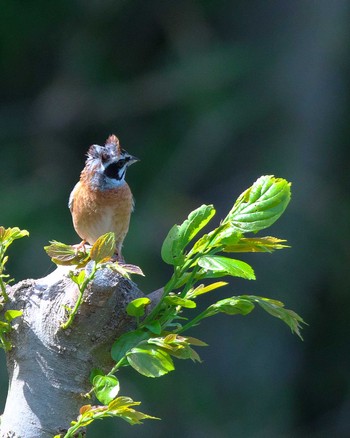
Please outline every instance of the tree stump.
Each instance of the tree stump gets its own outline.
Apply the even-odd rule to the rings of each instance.
[[[68,273],[71,267],[58,267],[53,273],[41,279],[22,281],[7,289],[10,299],[5,308],[23,310],[23,315],[12,322],[14,328],[9,335],[13,348],[7,354],[7,365],[9,376],[9,389],[4,412],[1,418],[0,437],[23,438],[51,438],[56,434],[65,432],[73,419],[77,417],[80,407],[89,402],[82,396],[92,388],[89,379],[91,370],[97,367],[108,372],[113,365],[110,355],[110,350],[113,343],[120,335],[134,328],[135,320],[126,314],[126,305],[133,299],[144,296],[134,283],[107,268],[99,270],[85,292],[83,301],[72,325],[64,331],[60,326],[67,318],[64,306],[73,307],[78,295],[77,285],[69,278]]]

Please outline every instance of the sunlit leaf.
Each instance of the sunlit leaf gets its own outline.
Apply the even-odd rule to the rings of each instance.
[[[119,411],[122,409],[128,408],[132,406],[136,406],[141,404],[140,403],[135,401],[129,397],[125,396],[120,396],[115,399],[109,403],[108,408],[109,411]]]
[[[291,310],[284,308],[284,304],[282,302],[262,297],[252,296],[243,296],[246,298],[258,304],[267,312],[273,316],[279,318],[288,325],[293,333],[296,333],[302,340],[302,336],[300,330],[302,328],[302,324],[306,324],[305,322],[298,314]]]
[[[210,232],[209,234],[205,234],[200,238],[196,241],[191,251],[192,254],[200,252],[203,252],[209,243],[211,239]]]
[[[285,244],[286,240],[276,238],[269,236],[258,238],[241,238],[238,242],[233,245],[224,246],[223,251],[226,252],[272,252],[279,249],[288,248],[289,246]]]
[[[142,270],[139,266],[133,265],[131,264],[119,263],[119,265],[125,272],[138,275],[145,276]]]
[[[144,274],[141,269],[141,268],[135,265],[127,264],[116,262],[112,263],[108,262],[106,266],[115,271],[121,275],[126,278],[130,278],[129,274],[135,274],[139,275],[144,276]]]
[[[13,240],[18,239],[29,236],[29,232],[26,230],[20,230],[19,228],[15,227],[11,229],[11,239]]]
[[[69,275],[72,281],[78,285],[80,285],[83,283],[86,276],[86,272],[85,270],[81,270],[78,274],[74,274],[72,271]]]
[[[5,244],[3,245],[9,246],[14,240],[19,239],[23,237],[29,236],[29,232],[26,230],[21,230],[17,227],[10,228],[6,228],[2,226],[0,226],[0,244]]]
[[[242,261],[225,257],[219,256],[213,256],[203,256],[198,259],[198,265],[207,271],[211,271],[219,273],[221,277],[221,275],[229,275],[244,278],[250,280],[254,280],[255,276],[254,272],[251,266],[246,263]]]
[[[82,265],[85,261],[85,265],[89,259],[89,257],[87,253],[77,250],[77,247],[72,245],[67,245],[63,243],[55,241],[51,241],[49,245],[44,247],[45,250],[54,263],[58,265],[63,265],[67,266],[74,265]]]
[[[172,333],[164,337],[150,338],[147,343],[157,345],[164,349],[171,355],[179,359],[190,359],[194,361],[201,361],[199,356],[197,352],[190,347],[191,343],[189,339],[176,334]],[[200,346],[205,346],[206,344],[198,340],[193,338],[193,344],[195,343]]]
[[[167,337],[152,337],[147,341],[149,345],[150,344],[156,345],[163,348],[174,351],[180,347],[182,346],[180,345],[172,344],[171,340],[167,341]],[[176,334],[172,334],[170,336],[174,338],[172,339],[176,339]]]
[[[228,285],[228,282],[218,281],[205,286],[202,284],[200,284],[197,288],[193,290],[190,294],[191,297],[196,297],[200,295],[204,294],[221,287]]]
[[[130,302],[128,304],[126,308],[127,314],[130,316],[136,317],[140,317],[144,315],[146,306],[148,306],[151,302],[150,298],[144,297],[140,297],[142,298],[137,298]]]
[[[205,227],[215,214],[215,210],[213,205],[206,205],[204,204],[198,208],[190,213],[188,217],[179,227],[179,231],[180,243],[181,249],[184,249],[187,245],[201,229]]]
[[[79,421],[80,427],[86,427],[94,421],[94,418],[92,418],[95,412],[95,408],[91,410],[86,412],[82,415],[78,417]],[[77,422],[76,421],[72,421],[71,423],[73,426],[77,424]]]
[[[110,376],[96,375],[93,380],[94,392],[98,400],[105,405],[106,405],[110,402],[118,395],[120,387],[118,379],[114,376]]]
[[[8,322],[10,322],[14,319],[20,316],[22,316],[23,312],[24,311],[18,310],[7,310],[5,313],[5,317]]]
[[[254,304],[249,300],[244,298],[238,297],[233,297],[231,298],[223,299],[210,306],[207,310],[206,316],[211,316],[217,313],[224,313],[229,315],[233,315],[237,314],[246,315],[250,313],[254,308]]]
[[[210,241],[210,245],[214,247],[220,246],[224,246],[236,244],[240,239],[242,237],[242,233],[238,231],[234,228],[230,222],[227,222],[222,224],[217,228],[208,234]]]
[[[194,301],[187,299],[185,299],[175,295],[170,295],[166,297],[164,301],[168,304],[176,306],[181,306],[185,308],[194,308],[196,307],[196,303]]]
[[[137,371],[141,374],[147,377],[153,377],[151,378],[159,377],[173,370],[174,370],[174,365],[172,360],[169,354],[161,349],[155,347],[151,345],[145,345],[141,347],[136,347],[131,350],[127,355],[127,359],[130,365]]]
[[[175,225],[172,227],[163,243],[161,252],[162,258],[166,263],[173,265],[181,265],[184,260],[184,249],[194,237],[211,219],[215,213],[215,208],[211,205],[202,205],[202,206],[191,212],[186,220],[180,225]]]
[[[115,235],[112,231],[99,237],[93,245],[90,252],[90,256],[91,260],[94,260],[97,264],[104,260],[109,259],[114,255],[116,248],[116,244]]]
[[[248,189],[240,195],[229,214],[227,218],[234,228],[242,233],[251,232],[256,232],[272,225],[283,213],[289,203],[291,194],[290,189],[291,184],[281,178],[276,178],[270,175],[261,177]]]
[[[10,332],[12,328],[10,324],[8,322],[2,321],[0,319],[0,332],[5,332],[3,333]]]
[[[183,256],[182,256],[180,247],[177,244],[179,238],[179,225],[174,225],[170,230],[164,241],[162,245],[161,252],[161,256],[164,262],[171,265],[175,265],[179,263],[183,260]]]
[[[123,419],[132,425],[137,424],[141,424],[143,419],[152,419],[159,420],[159,418],[148,415],[133,409],[132,406],[139,405],[141,402],[134,402],[131,398],[127,397],[119,397],[114,400],[109,404],[104,416],[116,416]]]

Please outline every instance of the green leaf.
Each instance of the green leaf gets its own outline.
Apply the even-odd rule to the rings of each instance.
[[[138,266],[131,264],[119,263],[119,269],[127,273],[134,274],[138,275],[145,276],[141,268]]]
[[[153,377],[151,378],[159,377],[173,370],[174,370],[174,365],[172,360],[169,354],[161,349],[155,347],[151,345],[145,345],[141,347],[136,347],[131,350],[127,355],[127,359],[130,365],[137,371],[141,374],[147,377]]]
[[[4,244],[5,246],[9,246],[14,240],[19,239],[23,237],[29,236],[29,232],[26,230],[21,230],[17,227],[9,228],[5,228],[2,226],[0,226],[0,244]]]
[[[230,298],[224,299],[208,307],[205,317],[214,315],[218,313],[224,313],[229,315],[233,315],[237,314],[246,315],[250,313],[254,308],[254,304],[248,299],[243,298],[239,297],[234,297]]]
[[[162,331],[162,327],[159,321],[158,320],[154,320],[149,323],[145,324],[145,326],[148,330],[154,334],[159,335],[160,335]]]
[[[129,273],[130,274],[135,274],[139,275],[144,276],[144,274],[141,269],[141,268],[135,265],[127,264],[117,262],[109,263],[109,262],[105,265],[109,268],[115,271],[124,277],[129,279],[130,277]]]
[[[87,253],[77,250],[77,247],[72,245],[67,245],[63,243],[55,241],[50,241],[50,245],[44,247],[44,249],[49,256],[56,265],[62,265],[66,266],[73,265],[83,265],[87,263],[89,259],[89,257]]]
[[[192,249],[191,250],[191,254],[197,253],[199,252],[203,252],[203,251],[208,245],[211,239],[211,233],[207,234],[205,234],[200,238],[196,241]]]
[[[208,234],[208,236],[210,239],[210,245],[214,247],[232,245],[238,242],[242,236],[242,233],[238,231],[232,226],[230,222],[226,222],[221,225],[217,228]]]
[[[143,419],[154,419],[159,420],[159,418],[151,416],[135,410],[130,407],[132,406],[139,405],[141,402],[134,402],[131,398],[127,397],[119,397],[114,400],[108,405],[108,409],[106,412],[105,416],[115,416],[119,417],[123,419],[132,425],[137,424],[141,424]]]
[[[228,283],[227,282],[219,281],[218,282],[212,283],[206,286],[205,286],[202,284],[200,284],[197,288],[190,292],[189,296],[192,297],[196,297],[200,295],[204,294],[221,287],[228,285]]]
[[[276,178],[270,175],[261,177],[248,189],[240,195],[226,219],[230,222],[235,229],[243,233],[250,232],[256,232],[272,225],[283,213],[290,201],[291,194],[290,189],[291,184],[281,178]]]
[[[162,245],[161,252],[161,256],[164,262],[171,265],[175,265],[180,263],[183,258],[181,255],[181,250],[177,243],[179,239],[179,225],[174,225],[170,230],[164,241]]]
[[[7,322],[3,321],[0,320],[0,334],[1,332],[5,333],[10,332],[12,329],[11,325]]]
[[[133,301],[129,302],[126,308],[127,314],[130,316],[136,317],[140,317],[144,315],[146,306],[148,306],[151,302],[150,298],[145,297],[141,297],[141,298],[134,299]]]
[[[27,237],[29,236],[29,232],[26,230],[20,230],[19,228],[15,227],[11,229],[11,236],[12,240],[21,239],[19,238]]]
[[[109,403],[108,408],[109,411],[113,411],[117,412],[130,407],[140,405],[140,402],[136,402],[131,399],[130,397],[124,396],[120,396],[115,399]]]
[[[297,334],[303,340],[300,330],[302,328],[301,324],[306,324],[305,322],[298,314],[291,310],[284,308],[284,304],[282,302],[275,300],[262,297],[252,296],[243,296],[246,298],[258,304],[267,312],[273,316],[279,318],[289,326],[292,332]]]
[[[225,257],[219,256],[203,256],[198,259],[198,265],[207,271],[212,271],[219,274],[220,276],[229,275],[244,278],[250,280],[254,280],[255,276],[254,272],[251,266],[246,263],[242,261]],[[208,277],[211,275],[209,273]]]
[[[78,285],[82,285],[82,284],[84,281],[86,276],[86,272],[85,270],[81,270],[78,274],[74,274],[72,271],[69,275],[72,281]]]
[[[8,322],[10,322],[14,319],[20,316],[22,316],[23,312],[24,311],[16,310],[7,310],[5,313],[5,317]]]
[[[223,249],[224,252],[268,252],[270,253],[276,250],[290,247],[284,244],[287,240],[279,239],[274,237],[268,236],[258,238],[242,238],[236,243],[232,245],[225,246]]]
[[[113,343],[111,351],[111,355],[113,360],[117,363],[125,356],[128,351],[135,347],[141,342],[146,339],[150,336],[146,331],[140,330],[136,330],[134,331],[128,332],[122,335]]]
[[[178,349],[178,348],[182,346],[175,342],[177,337],[177,335],[173,333],[169,335],[164,337],[152,337],[147,340],[148,344],[156,345],[159,347],[164,348],[168,350],[174,351]]]
[[[118,397],[110,402],[107,406],[99,406],[84,405],[80,410],[80,414],[76,421],[72,421],[70,427],[64,437],[71,437],[76,436],[82,437],[83,433],[80,433],[79,430],[86,427],[95,420],[111,417],[119,417],[131,424],[141,424],[143,419],[159,419],[133,409],[132,406],[139,405],[141,402],[135,402],[128,397]],[[58,438],[62,435],[58,435],[54,438]]]
[[[101,369],[95,368],[93,368],[90,373],[89,377],[89,381],[90,381],[92,385],[93,383],[93,381],[96,376],[101,375],[102,375],[103,377],[104,373]]]
[[[186,284],[191,277],[191,272],[186,271],[184,274],[177,278],[177,279],[172,285],[171,289],[174,290],[178,289],[182,286]]]
[[[183,250],[187,245],[201,229],[205,227],[215,214],[215,210],[213,205],[206,205],[204,204],[198,208],[190,213],[188,217],[179,227],[179,244]]]
[[[90,254],[90,258],[97,263],[99,263],[105,260],[109,259],[114,255],[116,248],[115,234],[113,232],[109,232],[99,237],[94,244],[91,249]]]
[[[185,308],[194,308],[196,307],[196,303],[194,301],[187,299],[185,299],[175,295],[170,295],[166,297],[165,297],[164,301],[168,304],[176,306],[181,306]]]
[[[140,424],[142,424],[142,420],[147,419],[159,420],[159,418],[151,416],[135,410],[131,409],[127,409],[119,413],[117,416],[126,421],[131,425]]]
[[[189,337],[187,336],[186,338],[188,343],[191,345],[200,346],[208,346],[207,342],[206,344],[205,342],[193,337]]]
[[[163,243],[161,252],[162,258],[166,263],[177,266],[182,264],[184,260],[184,257],[183,253],[185,248],[194,237],[211,219],[215,213],[215,208],[211,205],[203,205],[192,212],[191,212],[186,220],[180,225],[175,225],[172,227]]]
[[[112,263],[109,262],[105,265],[109,268],[117,272],[121,275],[126,278],[130,278],[129,274],[134,274],[144,276],[142,269],[138,266],[130,264],[121,263],[117,261]]]
[[[199,356],[197,352],[190,347],[191,343],[201,346],[206,346],[206,344],[192,337],[192,343],[189,338],[183,337],[179,335],[172,333],[165,337],[151,338],[148,341],[149,344],[157,345],[162,348],[166,350],[169,354],[179,359],[190,359],[194,361],[201,361]]]
[[[115,399],[119,392],[120,387],[118,379],[114,376],[106,376],[96,375],[93,380],[94,390],[96,396],[99,401],[105,405],[109,403],[114,399]]]
[[[174,358],[185,360],[189,359],[193,361],[194,362],[202,362],[202,361],[198,353],[188,345],[186,346],[170,353]]]

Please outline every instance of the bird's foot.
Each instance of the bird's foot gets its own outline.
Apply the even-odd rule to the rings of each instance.
[[[81,252],[86,253],[86,246],[85,246],[87,242],[86,240],[82,240],[82,242],[76,245],[74,245],[76,254],[77,256],[79,252]]]

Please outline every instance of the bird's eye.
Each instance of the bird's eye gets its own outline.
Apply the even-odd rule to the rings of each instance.
[[[116,162],[114,162],[107,166],[107,167],[104,172],[107,177],[113,179],[121,179],[122,173],[120,173],[120,171],[125,165],[126,161],[123,159],[120,160]]]

